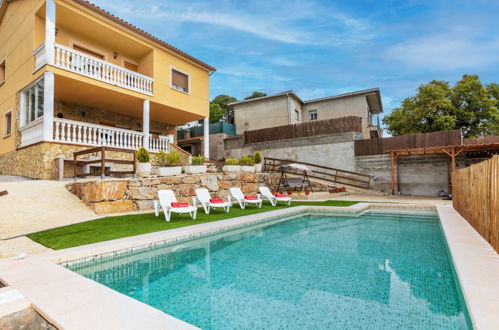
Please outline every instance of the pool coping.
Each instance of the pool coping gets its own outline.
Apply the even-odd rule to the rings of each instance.
[[[248,226],[255,225],[285,216],[297,215],[310,212],[334,212],[343,215],[357,216],[369,209],[422,211],[436,211],[440,217],[443,230],[474,328],[478,329],[499,328],[499,319],[492,317],[499,314],[499,283],[493,281],[499,274],[499,257],[492,249],[452,207],[421,204],[360,203],[347,207],[315,206],[299,206],[157,232],[38,254],[20,260],[10,259],[0,261],[0,280],[23,294],[40,314],[58,328],[79,329],[97,328],[118,329],[134,329],[138,328],[159,329],[171,328],[180,329],[197,329],[191,325],[141,302],[129,297],[62,267],[60,264],[106,254],[115,254],[137,249],[175,243],[181,240],[198,238]]]

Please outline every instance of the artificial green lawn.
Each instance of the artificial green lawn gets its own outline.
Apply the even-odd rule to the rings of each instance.
[[[211,211],[209,215],[205,214],[202,208],[198,208],[197,219],[193,221],[188,214],[173,214],[170,222],[166,222],[162,212],[158,218],[153,213],[117,216],[107,217],[80,223],[57,228],[39,232],[28,235],[29,238],[45,246],[56,250],[115,239],[171,229],[192,225],[216,221],[247,215],[280,209],[288,207],[283,205],[272,207],[268,201],[265,201],[260,210],[256,206],[250,205],[245,209],[241,210],[238,205],[231,208],[230,213],[226,213],[220,208]],[[332,201],[316,202],[294,201],[291,206],[308,205],[333,206],[347,207],[359,203],[355,201]]]

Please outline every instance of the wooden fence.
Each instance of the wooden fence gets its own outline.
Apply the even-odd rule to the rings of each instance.
[[[495,251],[499,253],[499,154],[490,159],[454,172],[452,177],[453,193],[453,206],[477,231],[481,236],[491,244]]]
[[[462,136],[460,130],[448,130],[429,133],[408,134],[399,136],[377,139],[373,139],[359,140],[355,141],[355,156],[361,156],[382,154],[389,150],[431,147],[437,146],[460,145],[462,144]]]
[[[244,134],[244,140],[245,144],[265,142],[266,141],[273,141],[315,136],[349,132],[362,132],[362,117],[348,116],[347,117],[325,120],[313,121],[302,123],[275,127],[255,130],[245,131]]]

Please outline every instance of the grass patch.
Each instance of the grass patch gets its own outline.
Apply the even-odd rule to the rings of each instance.
[[[193,225],[221,220],[280,209],[287,208],[287,206],[283,205],[272,207],[268,201],[264,201],[261,209],[257,209],[256,206],[250,205],[244,210],[235,205],[231,208],[230,213],[225,213],[222,209],[212,210],[209,215],[205,214],[202,208],[198,208],[197,220],[192,220],[188,214],[173,214],[170,222],[166,222],[162,213],[157,218],[154,213],[142,214],[137,214],[107,217],[61,227],[39,232],[28,235],[29,238],[45,246],[56,250],[127,237]],[[334,206],[346,207],[359,203],[355,201],[332,201],[314,202],[294,201],[291,206],[307,205]]]

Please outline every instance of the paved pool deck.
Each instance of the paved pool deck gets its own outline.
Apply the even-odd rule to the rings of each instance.
[[[360,203],[349,207],[300,206],[230,219],[131,237],[29,256],[20,260],[12,259],[0,260],[0,280],[23,295],[42,316],[57,327],[72,329],[104,328],[109,329],[132,329],[141,328],[156,329],[193,327],[154,308],[110,289],[64,268],[57,264],[87,258],[97,255],[108,254],[140,248],[219,233],[229,229],[236,229],[251,225],[263,225],[274,217],[291,216],[300,212],[315,211],[333,211],[353,216],[370,208],[390,210],[396,209],[426,211],[437,210],[472,321],[475,329],[499,329],[499,281],[499,257],[486,241],[451,207],[447,205],[411,204],[376,204]]]

